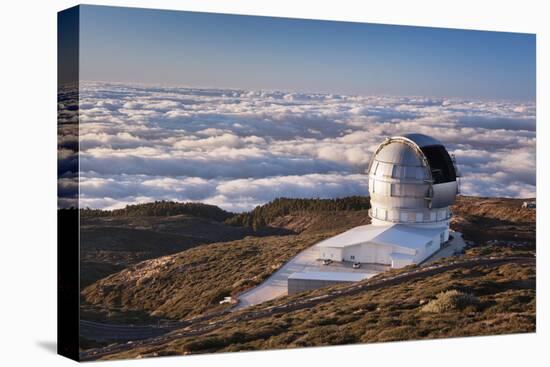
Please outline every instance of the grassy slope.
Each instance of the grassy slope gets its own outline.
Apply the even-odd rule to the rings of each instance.
[[[82,295],[88,303],[117,309],[144,310],[153,315],[174,319],[197,315],[205,312],[220,309],[219,301],[228,296],[259,284],[287,260],[306,248],[326,237],[328,235],[286,235],[288,236],[250,237],[236,241],[199,246],[180,253],[142,262],[118,273],[101,280],[84,289]]]
[[[214,206],[192,203],[184,204],[180,203],[162,202],[135,205],[113,211],[85,210],[81,218],[81,289],[96,281],[141,261],[179,252],[203,244],[238,240],[250,235],[261,237],[265,236],[294,234],[303,232],[314,233],[330,230],[345,229],[369,222],[367,211],[369,198],[359,197],[351,197],[336,200],[320,199],[304,200],[296,199],[279,199],[255,209],[249,219],[254,218],[263,224],[259,227],[242,223],[246,214],[232,215]],[[169,211],[183,211],[183,214],[171,215]],[[154,211],[163,215],[151,216]]]
[[[535,331],[535,265],[506,264],[498,266],[480,266],[469,269],[462,268],[384,288],[342,297],[308,308],[237,323],[229,323],[221,328],[204,335],[180,338],[160,345],[141,347],[109,356],[105,359],[133,358],[139,356],[176,355],[182,354],[282,348],[423,339],[530,332]],[[435,297],[438,293],[450,289],[456,289],[473,294],[480,300],[478,304],[439,313],[424,312],[422,306]],[[282,298],[259,307],[264,307],[274,304],[281,304],[306,295],[323,294],[324,290],[317,290],[308,293]]]
[[[459,196],[452,208],[453,214],[453,218],[451,222],[451,227],[463,233],[465,239],[480,242],[491,240],[506,240],[534,242],[536,237],[536,210],[531,209],[521,208],[524,199],[490,198],[483,198]]]
[[[219,309],[218,301],[230,294],[235,294],[259,284],[285,262],[302,250],[327,237],[359,225],[370,223],[366,210],[351,211],[326,211],[316,212],[298,211],[274,219],[263,230],[255,231],[250,228],[229,226],[216,222],[217,228],[205,227],[202,236],[218,236],[222,238],[232,235],[237,236],[252,233],[256,235],[239,240],[197,246],[170,256],[143,262],[131,261],[126,269],[99,280],[83,289],[82,293],[84,318],[102,321],[126,321],[139,322],[135,315],[141,315],[142,322],[150,322],[152,317],[177,319]],[[118,225],[120,234],[124,231],[146,230],[157,235],[192,233],[197,234],[201,227],[182,220],[175,221],[172,217],[164,218],[135,218],[109,219],[110,223]],[[111,250],[125,250],[131,241],[120,235]],[[89,237],[92,243],[104,243],[112,240],[113,236],[107,235],[102,231],[106,226],[97,227],[97,235],[105,238],[100,242]],[[148,244],[156,246],[158,241],[152,240],[142,244],[140,248]],[[265,236],[271,233],[280,233],[285,235]],[[111,252],[108,257],[113,260],[115,255]],[[97,259],[102,253],[94,253]],[[174,221],[169,226],[165,221]],[[287,233],[300,233],[293,236]]]
[[[171,318],[180,318],[220,309],[217,301],[226,295],[233,294],[258,284],[287,260],[306,247],[329,235],[369,222],[366,210],[354,211],[310,212],[304,211],[294,212],[270,219],[267,225],[301,233],[301,235],[265,237],[261,238],[251,237],[238,241],[200,246],[159,260],[142,263],[95,283],[83,291],[83,297],[97,308],[105,310],[131,311]],[[463,230],[467,238],[476,242],[480,246],[470,249],[486,255],[493,252],[495,245],[488,246],[483,242],[485,237],[477,235],[489,233],[494,237],[500,236],[499,228],[503,221],[515,223],[516,227],[521,228],[529,239],[523,249],[529,251],[534,250],[534,210],[520,209],[521,200],[498,199],[494,200],[460,197],[454,209],[453,227]],[[501,242],[496,250],[509,252],[518,250]],[[503,219],[494,219],[498,215]]]
[[[249,228],[230,226],[214,220],[186,215],[177,215],[168,217],[114,217],[82,218],[81,231],[81,284],[82,288],[100,279],[141,261],[175,253],[203,244],[241,239],[254,232]],[[267,229],[256,235],[264,235],[283,232]]]

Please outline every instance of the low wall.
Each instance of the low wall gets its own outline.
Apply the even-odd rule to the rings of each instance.
[[[311,290],[333,285],[345,283],[354,283],[351,281],[320,280],[302,279],[294,279],[288,278],[288,294],[290,295],[298,293],[309,290]]]

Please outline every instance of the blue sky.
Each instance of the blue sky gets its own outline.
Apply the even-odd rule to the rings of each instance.
[[[276,18],[92,6],[82,6],[81,11],[81,51],[80,78],[86,80],[133,82],[250,89],[273,89],[295,91],[370,95],[406,95],[518,100],[535,100],[535,35],[496,32],[474,31]]]

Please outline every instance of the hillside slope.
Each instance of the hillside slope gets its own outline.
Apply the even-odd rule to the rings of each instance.
[[[279,198],[258,207],[249,212],[238,214],[226,220],[227,224],[239,226],[250,227],[257,229],[265,227],[275,227],[292,228],[296,231],[301,232],[312,226],[322,230],[336,224],[330,222],[331,216],[335,215],[344,216],[351,219],[357,217],[368,218],[367,212],[370,207],[370,201],[369,197],[363,196],[350,196],[350,197],[331,199],[299,199]],[[339,227],[341,224],[336,223]]]
[[[485,198],[458,196],[456,202],[452,207],[453,217],[451,221],[451,227],[463,233],[465,239],[479,243],[492,240],[517,241],[524,241],[534,243],[536,238],[536,210],[521,207],[525,199],[493,198]]]
[[[199,246],[170,256],[131,265],[124,270],[92,284],[81,292],[85,303],[108,313],[114,310],[121,313],[141,312],[145,315],[176,319],[220,309],[218,302],[225,296],[232,295],[259,284],[285,262],[300,251],[324,238],[370,221],[366,210],[316,210],[304,208],[285,209],[278,203],[279,216],[268,215],[262,221],[266,227],[253,228],[217,223],[221,230],[250,231],[254,234],[260,233],[262,228],[285,233],[299,233],[291,235],[260,237],[249,237],[239,240]],[[487,237],[502,239],[499,231],[502,221],[519,220],[513,225],[523,229],[524,237],[533,239],[520,244],[520,248],[528,252],[534,250],[535,211],[531,209],[521,209],[521,201],[510,199],[491,199],[459,197],[454,209],[453,227],[464,231],[469,237],[471,251],[481,251],[485,254],[517,251],[516,242],[520,240],[510,232],[505,235],[513,239],[495,246],[484,243]],[[153,228],[156,232],[160,228],[166,233],[182,235],[188,232],[185,220],[170,218],[146,218],[145,222],[125,220],[124,228]],[[213,241],[217,232],[205,225],[204,236]],[[200,227],[194,222],[190,222],[195,234]],[[495,218],[501,211],[503,220]],[[237,231],[236,236],[244,234]]]
[[[439,266],[447,271],[439,271],[432,266],[414,267],[392,271],[354,285],[340,285],[280,298],[239,312],[216,316],[157,339],[139,342],[130,348],[125,345],[108,347],[93,358],[111,359],[268,349],[425,339],[465,336],[534,332],[536,325],[536,281],[535,260],[531,253],[521,257],[478,258],[467,252],[464,260],[453,263],[450,259],[440,261]]]
[[[368,206],[368,198],[358,197],[335,199],[279,199],[259,207],[248,213],[234,214],[226,212],[216,206],[194,203],[157,202],[135,205],[130,205],[123,209],[108,211],[86,209],[81,211],[81,289],[96,281],[141,261],[175,253],[203,244],[239,240],[251,235],[257,237],[294,234],[305,232],[314,234],[341,229],[342,230],[370,222],[367,211],[362,209]]]
[[[115,217],[81,218],[80,246],[81,254],[81,287],[84,287],[99,279],[140,261],[178,252],[191,248],[200,244],[240,239],[251,233],[250,229],[229,226],[212,220],[185,215],[178,215],[169,217]]]
[[[198,315],[208,311],[215,311],[227,306],[220,306],[219,302],[223,297],[238,293],[259,284],[286,261],[302,250],[327,237],[328,234],[274,236],[266,237],[250,237],[240,240],[199,246],[179,253],[141,262],[122,271],[100,280],[85,288],[82,292],[83,299],[89,304],[110,309],[121,309],[125,311],[144,311],[153,316],[175,319]]]

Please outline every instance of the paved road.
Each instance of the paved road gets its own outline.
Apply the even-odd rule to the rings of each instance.
[[[328,266],[323,266],[319,260],[319,248],[317,243],[301,252],[296,256],[290,260],[260,285],[250,290],[243,293],[238,297],[239,303],[233,310],[239,310],[254,305],[268,301],[281,296],[287,295],[287,280],[290,275],[297,272],[309,272],[313,271],[356,272],[368,274],[367,279],[386,269],[373,266],[364,266],[359,269],[353,269],[349,263],[344,265],[335,263]]]
[[[152,346],[161,345],[170,341],[185,337],[202,335],[227,325],[229,323],[234,323],[266,317],[275,314],[310,308],[318,304],[330,301],[338,297],[354,295],[366,291],[373,290],[395,285],[416,279],[434,275],[458,268],[471,268],[477,266],[495,266],[509,263],[526,264],[534,264],[536,261],[534,257],[486,258],[463,259],[441,265],[426,265],[407,272],[384,278],[364,281],[328,291],[324,294],[312,297],[304,297],[294,301],[255,310],[245,310],[241,312],[229,313],[229,317],[213,321],[209,321],[220,314],[202,317],[195,322],[191,322],[187,327],[161,336],[137,341],[131,344],[118,344],[102,348],[91,349],[80,353],[81,361],[95,360],[104,356],[125,351],[141,346]]]
[[[102,323],[84,320],[80,320],[80,335],[90,340],[103,341],[124,341],[145,339],[162,335],[168,332],[184,327],[190,323],[188,321],[180,322],[172,322],[168,324],[152,325],[126,325]]]
[[[190,325],[203,322],[212,318],[224,315],[231,312],[233,309],[227,309],[210,313],[179,321],[173,321],[163,322],[157,325],[152,324],[146,325],[136,325],[130,324],[126,325],[120,324],[103,323],[84,320],[80,320],[80,335],[92,340],[103,341],[127,341],[147,339],[157,336],[163,335],[172,331],[184,328]]]

